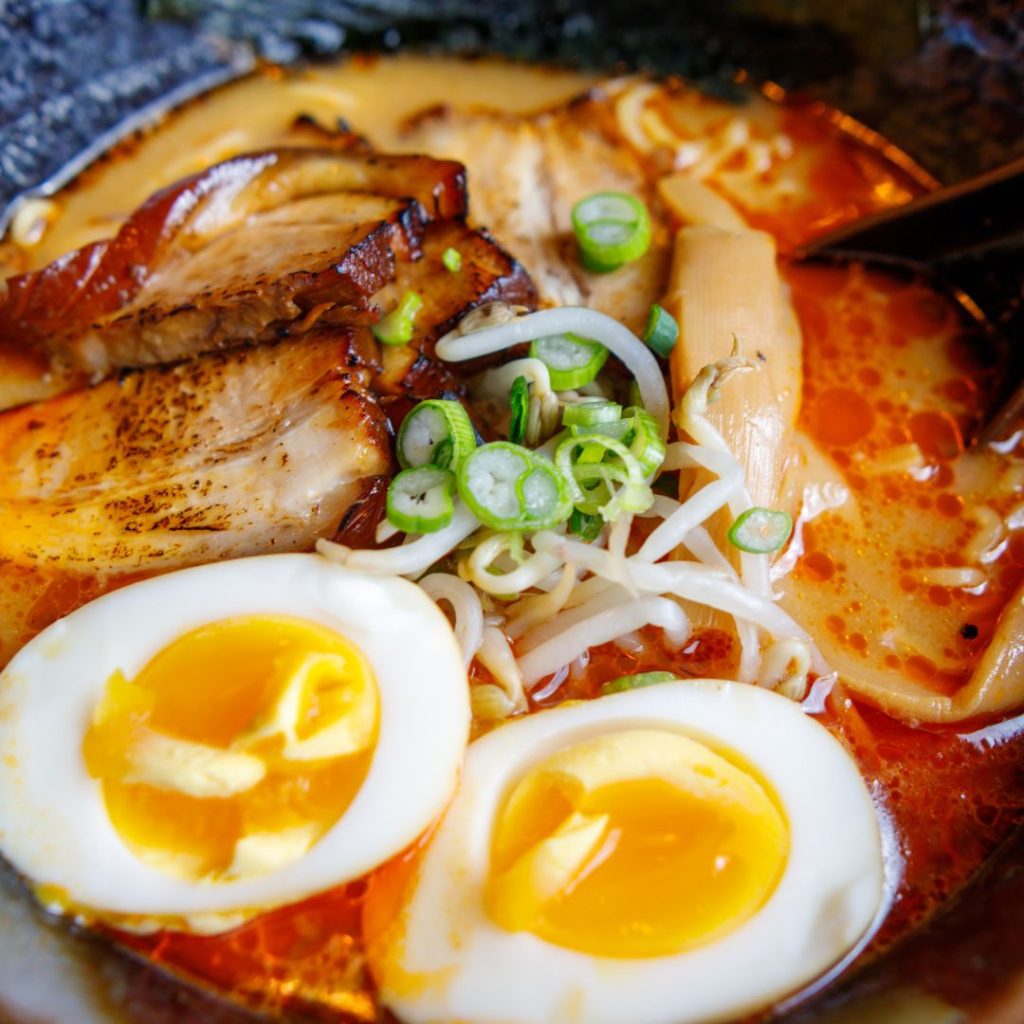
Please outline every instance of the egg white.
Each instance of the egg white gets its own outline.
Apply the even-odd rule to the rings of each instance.
[[[95,600],[51,626],[20,651],[0,677],[0,853],[36,886],[58,886],[72,904],[102,914],[184,917],[230,911],[253,911],[292,902],[364,874],[415,840],[443,809],[454,789],[467,741],[470,717],[466,672],[448,620],[418,586],[400,578],[363,575],[340,567],[314,555],[289,554],[257,557],[188,569],[135,584]],[[99,782],[88,775],[82,753],[82,740],[111,673],[119,669],[130,679],[161,649],[189,631],[214,621],[247,615],[289,615],[333,629],[360,648],[375,672],[380,702],[379,737],[363,786],[336,824],[298,860],[263,876],[233,881],[191,881],[170,877],[140,860],[121,839],[107,817]]]
[[[661,684],[548,711],[504,725],[471,745],[457,794],[423,858],[407,904],[370,959],[384,1002],[410,1024],[463,1019],[478,1024],[545,1024],[552,1021],[592,1024],[693,1024],[728,1019],[771,1004],[824,972],[854,946],[875,920],[883,899],[883,863],[878,821],[871,797],[856,767],[838,742],[790,700],[755,687],[713,679]],[[780,881],[762,909],[718,941],[678,954],[644,959],[603,958],[556,946],[530,933],[505,931],[488,917],[483,902],[494,824],[510,788],[534,765],[567,746],[613,730],[650,727],[671,728],[724,753],[733,752],[753,766],[777,798],[790,827],[790,851]]]

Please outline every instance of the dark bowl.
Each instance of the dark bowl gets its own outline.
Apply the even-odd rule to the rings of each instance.
[[[281,62],[330,56],[344,49],[430,48],[459,53],[497,52],[519,58],[604,68],[639,67],[682,75],[717,93],[732,90],[737,71],[813,94],[852,114],[899,145],[941,181],[955,181],[1024,153],[1024,8],[1009,0],[707,0],[614,0],[595,6],[576,0],[275,0],[147,0],[0,0],[0,210],[22,192],[55,189],[117,138],[186,99],[248,70],[259,57]],[[769,1016],[793,1024],[1022,1024],[1024,1010],[1024,835],[1018,832],[974,881],[929,922],[879,957]],[[199,1020],[222,1024],[253,1019],[88,936],[51,921],[30,904],[16,879],[0,874],[0,1021],[131,1021],[148,1024]],[[23,993],[35,985],[50,996],[44,1016]]]

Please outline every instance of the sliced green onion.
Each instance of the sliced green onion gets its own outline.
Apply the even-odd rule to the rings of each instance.
[[[456,400],[432,399],[420,403],[403,420],[397,438],[397,456],[404,469],[430,465],[455,469],[476,446],[475,432],[463,406]]]
[[[674,317],[658,304],[654,304],[651,308],[642,339],[657,355],[663,358],[669,358],[679,336],[679,326]]]
[[[528,557],[525,547],[523,534],[518,532],[513,532],[505,535],[503,539],[503,550],[516,566],[521,566],[527,561]]]
[[[441,258],[444,266],[453,274],[457,273],[461,270],[462,264],[462,257],[460,251],[452,247],[448,247],[444,251]]]
[[[657,472],[665,458],[666,446],[654,417],[641,407],[631,407],[622,412],[619,418],[602,420],[597,415],[594,422],[587,425],[570,424],[570,420],[585,418],[578,413],[570,416],[570,410],[588,409],[586,405],[566,407],[563,417],[571,436],[584,440],[598,435],[618,441],[627,446],[630,452],[636,459],[645,478],[650,478]],[[576,462],[583,464],[603,461],[608,450],[601,448],[595,453],[594,445],[584,445],[576,458]],[[604,406],[621,409],[618,405],[597,400]]]
[[[569,436],[560,442],[555,453],[555,464],[568,483],[574,506],[581,511],[590,515],[599,515],[607,522],[611,522],[622,512],[635,513],[645,511],[653,501],[653,495],[638,460],[626,445],[616,439],[596,433],[580,436]],[[593,454],[596,448],[603,449],[603,461],[597,461]]]
[[[567,486],[550,462],[538,458],[527,474],[518,481],[517,489],[524,514],[525,528],[537,530],[546,529],[565,521],[571,513],[571,503]]]
[[[590,515],[574,508],[569,519],[569,532],[588,542],[596,539],[600,534],[604,526],[604,521],[600,515]]]
[[[576,458],[577,465],[598,464],[604,461],[606,450],[600,443],[585,443],[581,447]]]
[[[791,536],[793,526],[791,516],[786,511],[761,507],[753,507],[740,515],[733,524],[728,533],[728,539],[736,547],[745,552],[760,554],[773,552],[781,548]]]
[[[640,258],[649,248],[651,238],[651,226],[648,212],[644,204],[630,194],[618,192],[602,192],[586,197],[575,204],[572,211],[572,224],[584,267],[593,272],[607,272]]]
[[[649,478],[653,476],[663,463],[666,455],[666,444],[661,435],[657,421],[644,409],[637,407],[631,407],[624,413],[624,419],[631,420],[633,427],[633,437],[628,443],[632,454],[637,458],[645,477]]]
[[[670,672],[664,671],[652,671],[631,675],[623,676],[605,683],[602,687],[602,696],[666,682],[679,681],[679,677]]]
[[[509,393],[509,404],[511,412],[508,433],[508,441],[517,444],[522,444],[526,434],[529,416],[529,385],[527,379],[523,376],[519,376],[514,380]]]
[[[389,523],[404,532],[429,533],[442,529],[451,522],[454,512],[453,495],[456,483],[453,471],[433,466],[423,466],[404,470],[393,479],[387,492],[386,517]]]
[[[398,306],[372,327],[373,335],[384,345],[400,345],[408,343],[413,338],[414,323],[416,316],[423,304],[423,299],[415,292],[407,291],[399,303]]]
[[[460,496],[477,518],[488,527],[505,531],[539,530],[550,528],[566,520],[571,513],[572,503],[567,483],[551,463],[522,446],[500,441],[481,446],[471,453],[458,468],[457,483]]]
[[[592,382],[603,367],[608,355],[607,349],[599,343],[582,338],[570,333],[542,337],[532,342],[529,353],[530,357],[540,359],[548,368],[552,390],[559,391],[576,389]]]
[[[455,455],[455,447],[450,437],[445,437],[434,446],[432,464],[436,465],[442,468],[450,468]]]
[[[590,514],[599,514],[608,522],[613,522],[622,513],[638,514],[647,510],[653,502],[653,493],[648,485],[631,481],[618,467],[606,464],[591,467],[581,465],[576,480],[587,495],[586,501],[576,503],[579,509]]]
[[[622,413],[622,407],[617,403],[599,398],[588,398],[566,406],[563,411],[562,420],[564,427],[592,427],[599,424],[612,423],[620,420]]]
[[[598,423],[591,426],[574,426],[569,428],[570,435],[580,437],[598,434],[629,444],[633,437],[634,426],[630,420],[620,419],[612,422]]]

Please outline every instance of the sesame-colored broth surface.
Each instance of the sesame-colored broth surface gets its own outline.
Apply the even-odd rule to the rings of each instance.
[[[787,606],[814,634],[831,664],[851,679],[872,672],[895,673],[940,694],[952,695],[964,684],[992,637],[997,619],[1024,576],[1024,550],[1017,530],[987,536],[992,524],[1006,519],[1019,501],[1024,461],[964,448],[991,397],[1000,359],[981,330],[966,323],[953,303],[916,281],[850,268],[791,266],[787,274],[805,334],[805,384],[800,426],[850,495],[841,505],[799,524],[798,561],[782,585]]]

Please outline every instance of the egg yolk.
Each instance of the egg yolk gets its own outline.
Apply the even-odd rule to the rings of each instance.
[[[82,743],[88,772],[100,781],[109,819],[123,840],[146,862],[179,878],[234,880],[266,873],[298,859],[340,818],[362,785],[376,746],[380,701],[372,669],[359,649],[333,631],[306,621],[270,616],[224,620],[194,630],[161,649],[131,681],[118,671],[110,679]]]
[[[764,904],[781,876],[788,853],[788,826],[765,786],[746,769],[688,737],[665,730],[633,729],[597,737],[566,748],[531,769],[511,790],[496,819],[492,842],[491,866],[484,895],[486,909],[497,925],[512,931],[528,931],[549,942],[592,955],[612,957],[647,957],[674,954],[710,941],[737,927]]]

